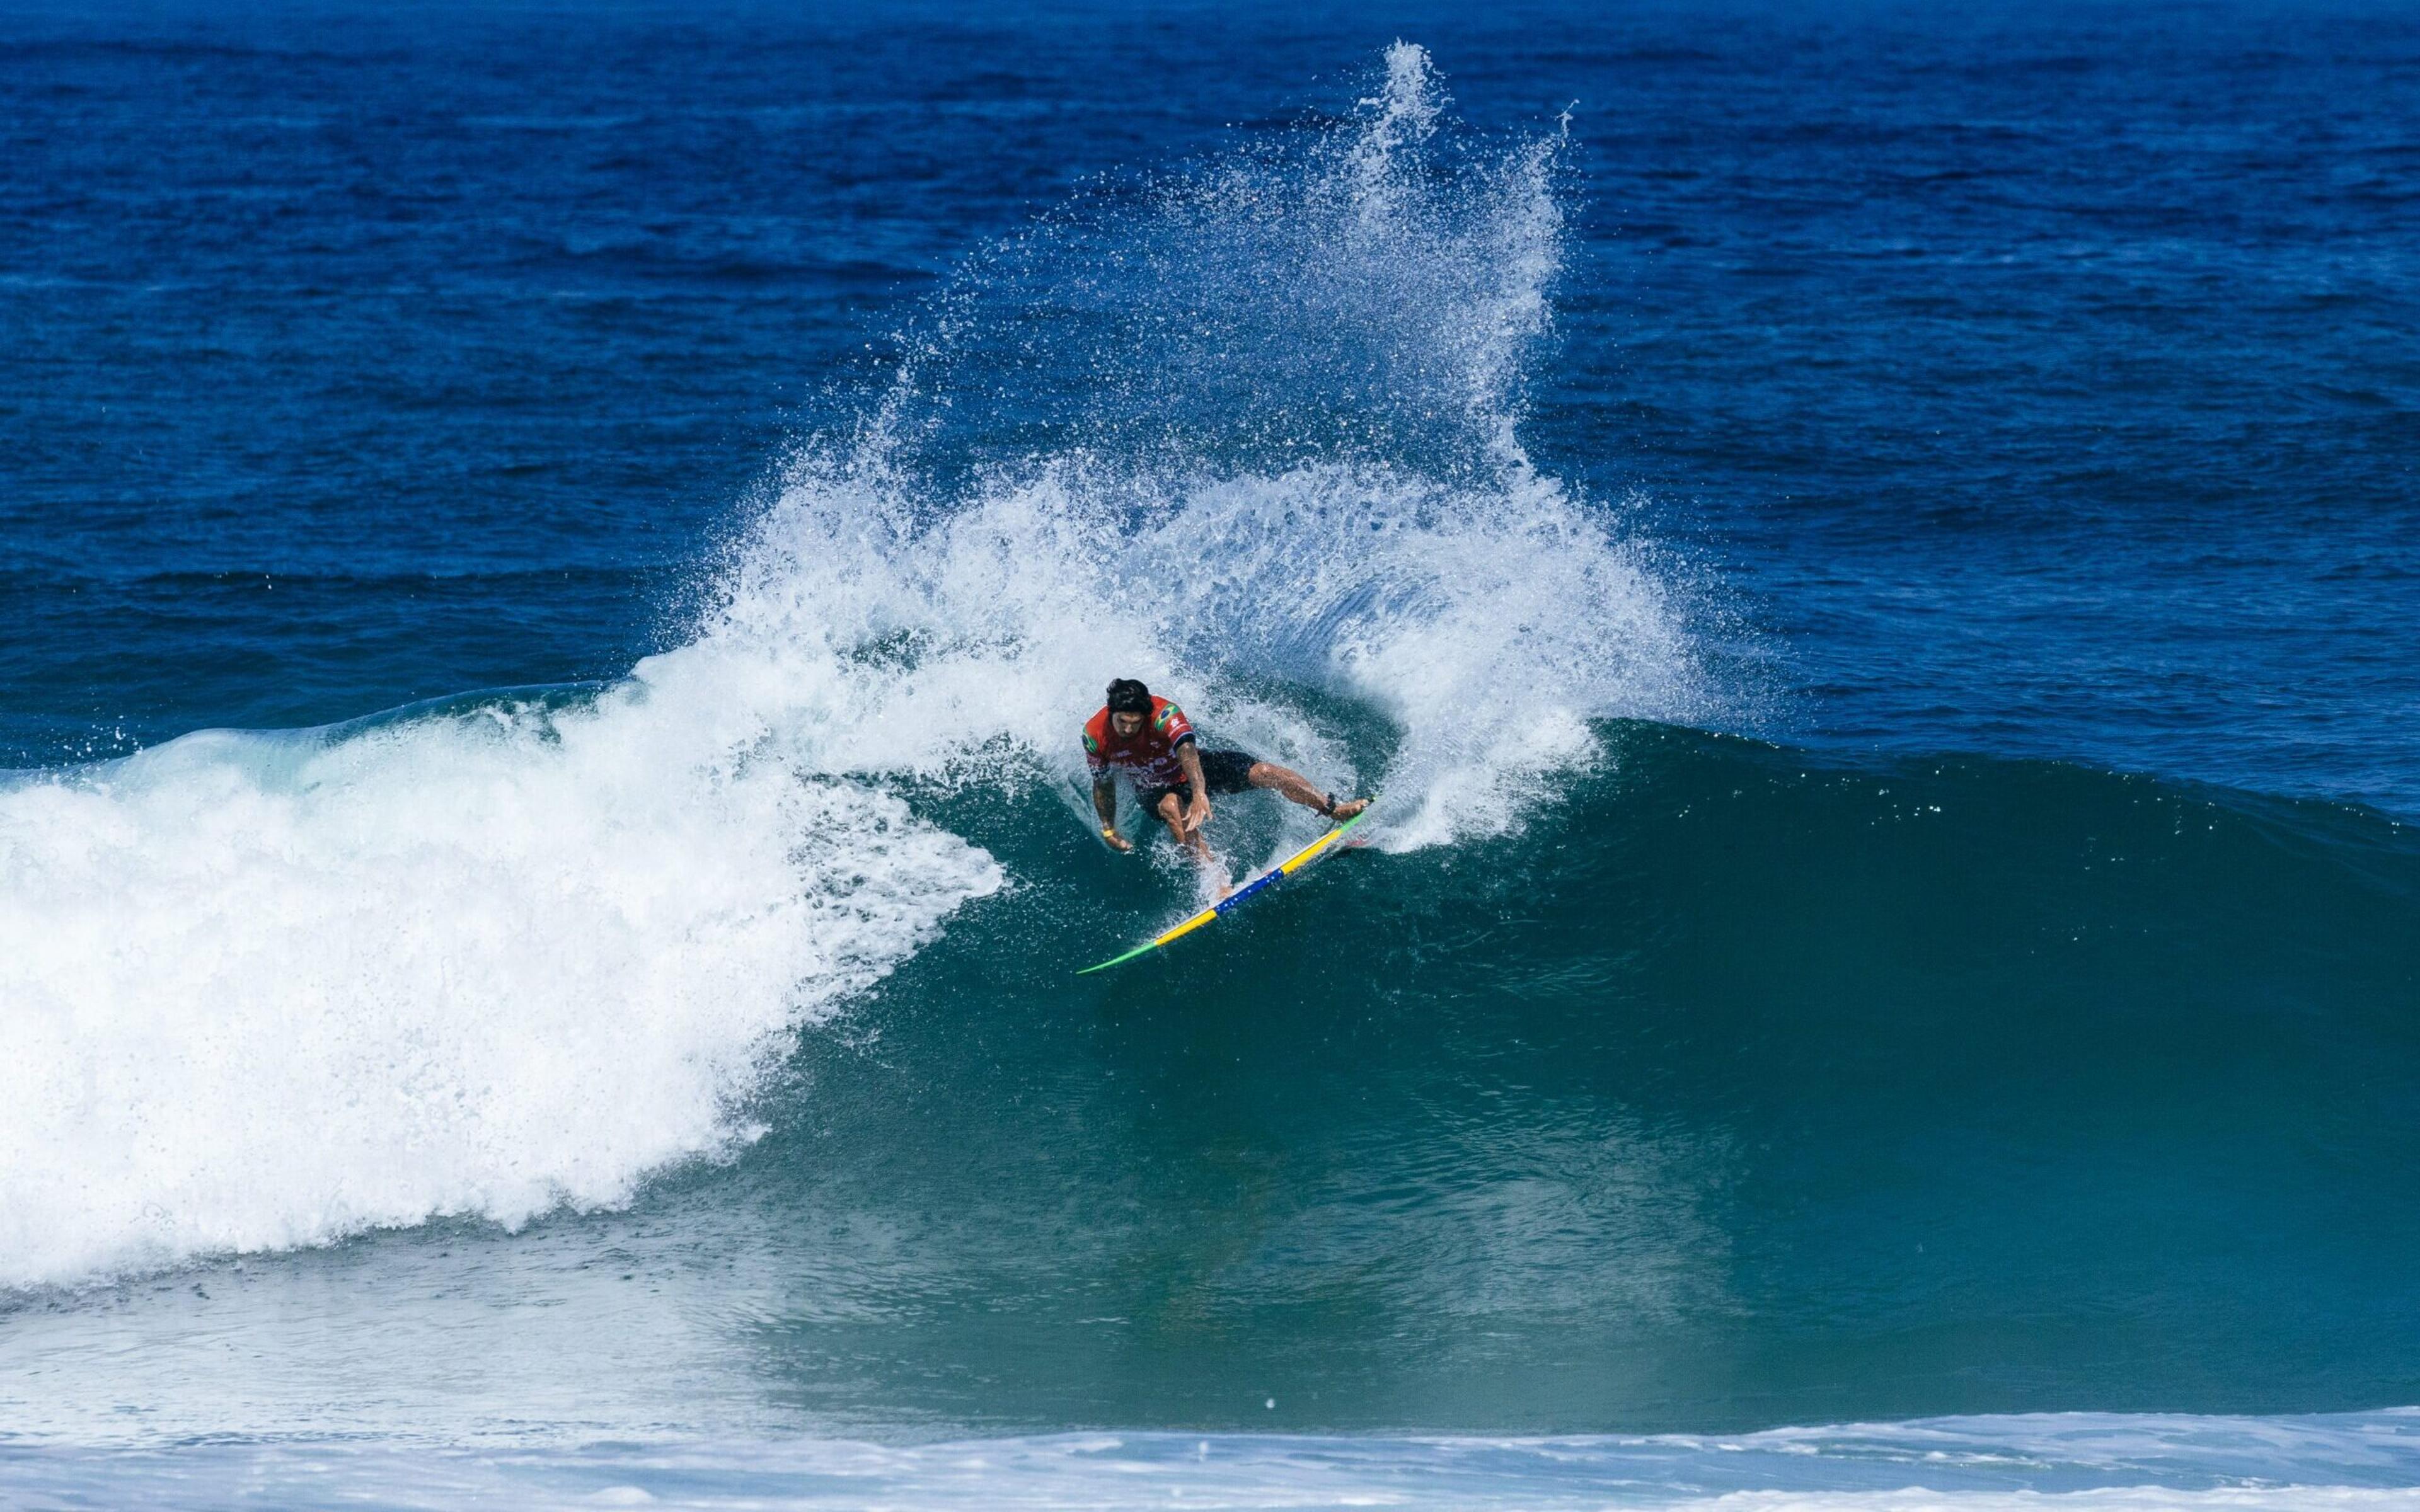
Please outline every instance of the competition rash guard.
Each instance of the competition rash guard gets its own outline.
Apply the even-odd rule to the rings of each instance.
[[[1126,773],[1139,790],[1173,789],[1184,785],[1187,779],[1176,754],[1178,746],[1195,739],[1195,733],[1181,709],[1166,699],[1153,696],[1151,713],[1139,732],[1129,739],[1117,735],[1106,706],[1084,725],[1083,739],[1087,765],[1095,782],[1108,779],[1114,770]]]

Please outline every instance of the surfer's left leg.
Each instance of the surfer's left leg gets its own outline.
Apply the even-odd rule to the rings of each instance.
[[[1299,773],[1277,764],[1255,760],[1245,774],[1250,786],[1275,791],[1291,801],[1339,822],[1354,818],[1368,807],[1369,799],[1359,798],[1339,801],[1314,786]]]

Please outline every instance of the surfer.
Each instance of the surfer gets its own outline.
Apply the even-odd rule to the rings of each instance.
[[[1083,742],[1103,841],[1121,853],[1134,848],[1116,829],[1115,775],[1122,770],[1131,779],[1141,809],[1165,823],[1172,838],[1205,868],[1224,877],[1202,832],[1212,815],[1211,795],[1227,795],[1264,787],[1338,822],[1349,820],[1368,807],[1368,799],[1337,800],[1294,770],[1238,750],[1202,750],[1184,712],[1169,700],[1152,695],[1141,681],[1121,678],[1109,684],[1106,704],[1084,726]]]

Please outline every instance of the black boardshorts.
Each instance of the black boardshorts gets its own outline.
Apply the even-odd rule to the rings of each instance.
[[[1200,754],[1204,784],[1211,795],[1228,795],[1247,792],[1250,786],[1249,772],[1260,759],[1244,751],[1202,749]],[[1173,793],[1188,808],[1192,799],[1190,783],[1180,783],[1172,787],[1139,788],[1136,795],[1145,814],[1156,819],[1160,798]]]

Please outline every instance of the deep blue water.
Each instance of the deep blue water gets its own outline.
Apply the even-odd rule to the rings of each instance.
[[[371,1499],[582,1496],[609,1480],[708,1504],[765,1489],[718,1473],[783,1442],[789,1497],[980,1498],[951,1452],[844,1446],[999,1436],[993,1496],[1116,1501],[1205,1439],[1245,1467],[1196,1489],[1261,1505],[1417,1483],[1441,1505],[1678,1500],[1722,1490],[2195,1493],[2231,1480],[2411,1488],[2408,1406],[2420,1402],[2420,13],[2394,4],[1909,5],[776,7],[0,6],[0,1003],[18,1043],[0,1095],[0,1473],[36,1504],[85,1505],[163,1473],[197,1506],[336,1473]],[[1172,689],[1218,733],[1382,796],[1375,844],[1174,955],[1093,986],[1066,975],[1190,908],[1183,868],[1101,855],[1076,788],[1073,730],[1118,671]],[[1896,1422],[1815,1448],[1602,1438]],[[1240,798],[1219,819],[1239,867],[1312,831]],[[1322,1437],[1591,1435],[1560,1456]],[[593,1441],[711,1445],[670,1470]],[[1093,1429],[1137,1433],[1126,1467],[1089,1470]],[[2089,1412],[2073,1443],[2017,1413]]]
[[[1096,177],[1156,171],[1345,106],[1375,47],[1401,32],[1431,47],[1466,119],[1533,130],[1571,105],[1572,270],[1555,292],[1561,345],[1536,371],[1530,451],[1606,501],[1640,493],[1657,533],[1700,551],[1789,666],[1792,736],[1897,748],[2013,750],[2412,809],[2414,455],[2414,31],[2398,6],[1976,7],[1953,21],[1895,7],[1398,9],[828,8],[813,21],[770,8],[442,8],[406,18],[345,8],[10,14],[6,235],[9,748],[38,764],[214,724],[312,724],[463,688],[615,674],[662,638],[661,612],[783,443],[846,414],[880,378],[915,308],[963,260]]]

